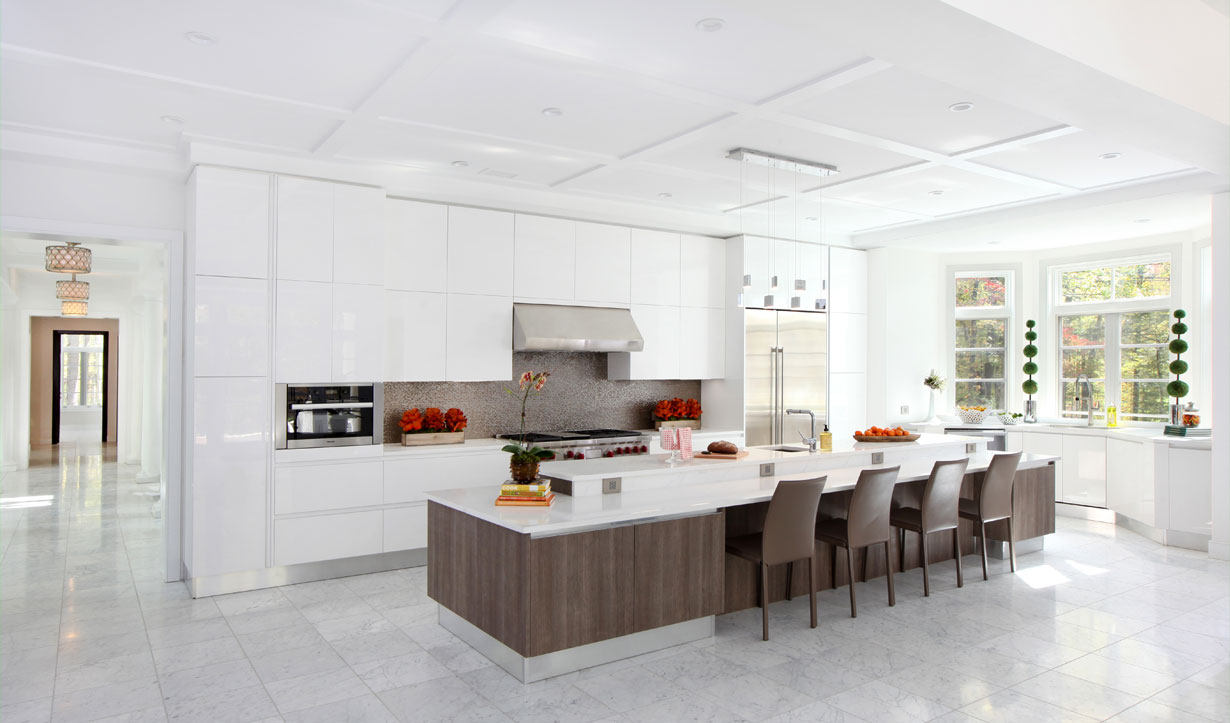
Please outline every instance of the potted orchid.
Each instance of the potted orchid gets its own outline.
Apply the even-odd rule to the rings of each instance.
[[[539,393],[543,390],[549,372],[540,372],[526,371],[520,377],[518,390],[504,389],[509,395],[521,395],[521,422],[518,442],[505,445],[501,450],[510,453],[510,471],[513,481],[523,483],[537,481],[540,461],[554,458],[554,452],[527,444],[525,440],[525,427],[528,399],[531,393]]]

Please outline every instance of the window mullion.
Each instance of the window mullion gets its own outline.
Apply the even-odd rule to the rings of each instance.
[[[1107,369],[1106,374],[1107,381],[1104,396],[1104,407],[1115,406],[1120,407],[1121,353],[1120,345],[1121,331],[1121,321],[1119,313],[1108,313],[1105,317],[1107,326],[1106,333],[1106,348],[1105,361]]]

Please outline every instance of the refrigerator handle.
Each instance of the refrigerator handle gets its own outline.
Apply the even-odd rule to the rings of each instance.
[[[770,347],[770,374],[771,378],[770,391],[770,444],[777,444],[778,431],[777,426],[778,411],[777,406],[777,384],[778,380],[777,365],[776,347]]]
[[[784,415],[785,411],[784,394],[784,347],[777,347],[777,354],[778,359],[777,366],[777,373],[778,377],[777,386],[777,392],[778,396],[776,401],[778,412],[778,444],[785,444],[784,435]]]

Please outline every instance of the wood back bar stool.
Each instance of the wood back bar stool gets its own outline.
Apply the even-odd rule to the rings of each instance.
[[[899,550],[899,563],[904,569],[905,549],[905,530],[920,534],[921,539],[921,560],[924,577],[924,596],[929,596],[928,533],[953,530],[953,543],[957,574],[957,586],[963,588],[963,579],[959,527],[959,505],[961,489],[968,462],[967,458],[954,460],[935,462],[924,488],[921,504],[918,508],[905,506],[893,508],[890,517],[890,524],[898,530]]]
[[[861,471],[854,490],[845,519],[824,520],[816,525],[815,532],[816,539],[834,546],[834,588],[836,584],[836,547],[846,548],[847,567],[850,590],[851,616],[857,617],[853,555],[853,550],[883,543],[885,548],[887,585],[890,606],[895,605],[895,594],[889,541],[891,537],[890,518],[891,502],[900,466],[887,468],[865,469]]]
[[[770,566],[806,560],[808,571],[808,585],[810,598],[811,628],[817,627],[814,573],[815,543],[814,534],[820,499],[828,477],[821,477],[812,479],[779,481],[768,506],[763,532],[727,538],[726,552],[758,564],[760,569],[759,598],[763,621],[763,640],[769,640],[768,623],[768,583]]]
[[[961,498],[959,504],[959,516],[977,523],[980,545],[984,580],[988,579],[986,523],[1004,519],[1007,525],[1011,572],[1016,572],[1014,537],[1012,525],[1013,503],[1013,483],[1022,452],[995,454],[985,473],[978,499]]]

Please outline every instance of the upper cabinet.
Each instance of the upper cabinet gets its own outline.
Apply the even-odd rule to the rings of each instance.
[[[575,280],[576,221],[546,217],[516,214],[515,222],[514,296],[525,299],[570,300],[574,298]]]
[[[406,291],[385,289],[385,354],[384,381],[438,381],[446,378],[446,345],[447,295],[442,293]]]
[[[630,281],[630,300],[633,305],[642,304],[677,306],[681,303],[680,290],[680,235],[666,232],[631,229],[631,258],[636,260],[631,266]]]
[[[281,383],[320,383],[332,381],[332,284],[320,282],[278,281],[276,295],[274,366],[274,381]]]
[[[644,351],[613,353],[608,356],[608,378],[619,380],[680,379],[680,309],[676,306],[635,305],[631,307],[632,316],[644,339]]]
[[[830,293],[829,306],[832,311],[867,314],[867,255],[865,251],[834,246],[830,248]]]
[[[511,297],[449,294],[447,302],[446,355],[446,381],[509,381],[512,377],[512,302]]]
[[[679,285],[681,306],[717,308],[725,308],[726,243],[723,239],[686,235],[680,235],[680,274]]]
[[[386,230],[383,267],[385,288],[392,290],[444,293],[447,289],[448,225],[449,206],[417,202],[398,199],[387,199],[384,204]]]
[[[580,222],[576,223],[575,265],[575,300],[597,304],[628,305],[630,297],[631,230],[625,227]]]
[[[384,291],[380,286],[334,283],[332,305],[332,347],[331,382],[373,382],[383,378],[385,357]]]
[[[447,291],[452,293],[513,297],[514,239],[514,219],[511,213],[455,206],[449,208],[448,237]]]
[[[190,181],[189,205],[191,218],[189,231],[194,245],[194,273],[200,275],[257,278],[264,279],[269,277],[270,225],[270,177],[266,174],[202,166],[196,168]]]
[[[260,377],[269,375],[269,284],[268,280],[198,275],[195,279],[194,308],[194,375],[205,377],[240,376]]]
[[[333,184],[329,182],[291,177],[279,176],[277,180],[277,279],[328,282],[333,281]]]
[[[385,195],[383,189],[366,186],[333,184],[334,204],[332,257],[334,282],[352,284],[382,285],[385,277],[381,262],[384,258],[385,230]]]

